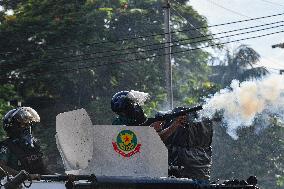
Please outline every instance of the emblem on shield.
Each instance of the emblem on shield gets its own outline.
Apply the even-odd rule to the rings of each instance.
[[[137,153],[137,152],[141,152],[140,151],[141,144],[138,143],[138,140],[136,135],[133,131],[129,130],[123,130],[119,132],[115,140],[117,141],[113,142],[115,141],[112,142],[113,146],[113,149],[118,153],[124,157],[130,157]]]

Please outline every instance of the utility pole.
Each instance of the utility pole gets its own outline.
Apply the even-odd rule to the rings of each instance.
[[[171,110],[173,107],[173,99],[172,80],[172,74],[171,55],[171,39],[170,20],[170,0],[165,0],[165,5],[163,6],[164,10],[164,20],[165,26],[164,30],[165,34],[165,70],[166,78],[165,76],[166,81],[167,99],[168,103],[169,102]]]

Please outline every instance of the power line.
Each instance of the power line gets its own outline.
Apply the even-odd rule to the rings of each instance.
[[[278,25],[276,26],[271,27],[267,28],[264,28],[256,30],[239,33],[226,36],[224,36],[216,38],[215,39],[220,39],[236,36],[246,34],[262,31],[267,30],[284,26],[284,25]],[[135,52],[126,52],[128,53],[115,54],[106,56],[92,57],[95,58],[107,58],[114,57],[118,55],[120,56],[125,55],[127,55],[135,53],[139,53],[150,52],[156,50],[164,49],[166,47],[162,47],[158,48],[151,49]],[[193,44],[210,41],[214,40],[214,39],[213,37],[212,39],[208,39],[196,41],[190,42],[192,43],[183,44],[171,45],[171,47],[177,47],[183,45]],[[256,28],[254,27],[248,27],[244,28],[235,30],[231,30],[226,32],[222,32],[214,34],[215,35],[230,33],[237,31],[241,31],[242,30]],[[205,36],[198,36],[200,37],[193,38],[179,39],[181,40],[172,41],[172,43],[179,43],[185,41],[197,39],[204,37]],[[261,26],[265,26],[266,25],[261,25]],[[284,21],[280,21],[280,22],[284,22]],[[260,26],[256,26],[259,27],[261,27]],[[210,36],[209,34],[208,36]]]
[[[206,0],[209,2],[223,9],[233,13],[237,15],[251,19],[252,18],[248,16],[233,10],[223,6],[211,0]]]
[[[212,0],[206,0],[209,2],[215,5],[216,6],[220,7],[221,8],[237,15],[251,19],[252,19],[252,18],[248,16],[236,11],[223,6],[217,3]],[[255,20],[260,23],[266,23],[261,20]]]
[[[188,20],[177,11],[173,8],[174,10],[177,14],[188,22],[190,23]],[[183,6],[178,2],[179,1],[174,0],[174,2],[178,4],[180,8],[181,7]],[[203,34],[199,31],[198,29],[199,33]],[[251,18],[250,17],[250,19],[251,19]],[[191,23],[191,25],[192,25],[192,24]],[[218,31],[218,30],[217,29],[217,31]],[[213,37],[212,36],[212,38],[213,38]]]
[[[248,16],[233,10],[225,7],[217,3],[212,1],[213,0],[206,0],[209,1],[216,6],[217,6],[228,11],[243,17],[250,18],[252,18]],[[283,5],[273,2],[266,0],[259,0],[261,1],[275,5],[280,6],[282,6],[283,8],[284,5]],[[263,23],[265,23],[260,20],[259,22]],[[241,43],[237,41],[237,43],[241,44]]]
[[[47,49],[39,49],[42,50],[51,51],[53,50],[64,49],[72,47],[86,46],[99,45],[110,43],[115,43],[125,41],[134,40],[152,37],[164,35],[167,33],[158,33],[156,34],[152,34],[141,36],[130,36],[123,38],[115,40],[109,40],[97,42],[88,43],[84,43],[75,45],[70,45],[55,47]],[[239,23],[246,22],[268,18],[284,15],[284,13],[280,13],[278,14],[270,15],[266,16],[251,18],[243,20],[241,20],[219,24],[212,25],[199,27],[195,27],[194,29],[205,29],[203,28],[217,27],[221,26],[234,24]],[[169,32],[172,34],[175,33],[180,33],[189,31],[193,30],[193,28],[189,28],[191,29],[178,30]],[[0,56],[2,54],[13,54],[13,52],[0,52]],[[249,17],[247,16],[243,15],[246,17]]]
[[[82,57],[88,55],[94,55],[104,53],[111,53],[121,51],[130,50],[139,49],[147,47],[151,47],[159,45],[163,45],[167,43],[165,42],[161,43],[154,43],[146,45],[138,46],[131,47],[122,49],[117,49],[111,50],[101,51],[93,53],[86,53],[79,55],[74,55],[62,57],[49,59],[45,60],[44,62],[56,60],[61,60],[70,58],[75,57],[75,58],[80,57]],[[191,40],[198,39],[205,37],[209,37],[213,36],[223,34],[239,31],[244,30],[251,29],[274,24],[283,23],[284,21],[277,21],[279,22],[274,22],[260,25],[248,27],[241,28],[239,29],[231,30],[223,32],[219,32],[214,34],[205,34],[207,35],[202,34],[202,36],[199,36],[191,38],[187,38],[185,39],[172,41],[172,43]],[[111,56],[105,56],[107,57],[111,57],[114,55],[109,55]],[[100,57],[100,58],[104,58],[104,56]],[[215,39],[212,37],[212,41],[213,40]],[[199,43],[199,40],[198,42],[195,43]],[[135,53],[134,51],[133,53]],[[138,53],[137,51],[136,53]]]
[[[152,52],[152,51],[164,49],[164,47],[160,47],[160,48],[149,49],[147,50],[136,52],[130,52],[119,54],[107,55],[109,56],[93,57],[87,58],[80,60],[83,61],[90,60],[98,58],[100,59],[103,58],[119,56],[133,54],[143,52]],[[245,34],[253,33],[255,32],[262,31],[279,27],[284,26],[284,25],[279,25],[277,26],[270,27],[268,28],[264,28],[256,30],[245,32],[235,34],[216,38],[214,39],[221,39],[230,37],[237,36]],[[195,41],[188,43],[185,44],[185,43],[173,45],[170,46],[175,47],[177,47],[183,45],[187,45],[199,43],[204,42],[211,40],[215,40],[213,39],[206,39],[204,40]],[[215,35],[228,33],[236,31],[244,30],[245,29],[249,29],[257,27],[263,26],[265,25],[259,25],[261,26],[257,26],[251,27],[243,28],[235,30],[231,30],[226,32],[222,32],[214,34]],[[188,38],[190,39],[185,39],[174,41],[175,42],[180,42],[194,39],[198,39],[196,38]],[[75,62],[81,61],[79,60],[71,59],[73,60],[69,60],[68,63]],[[52,64],[63,63],[61,62],[54,62],[56,63],[52,63]],[[33,65],[37,67],[40,65]],[[200,38],[202,37],[197,37]],[[50,65],[49,63],[48,65]]]
[[[284,5],[274,2],[266,0],[260,0],[260,1],[270,4],[277,6],[279,6],[284,7]]]
[[[186,21],[190,26],[191,27],[193,28],[199,33],[205,37],[206,34],[204,34],[192,24],[183,16],[177,11],[176,11],[174,7],[172,5],[171,9],[172,7],[172,10],[182,18],[186,20]],[[173,1],[181,7],[182,5],[177,1],[175,0]]]
[[[129,63],[134,61],[145,60],[157,57],[163,56],[166,54],[158,54],[156,55],[150,56],[148,57],[138,58],[113,62],[105,62],[101,64],[91,65],[74,68],[58,70],[51,71],[47,71],[47,73],[55,73],[73,71],[78,71],[84,69],[93,68],[102,66],[120,64],[125,63]],[[270,33],[260,35],[244,38],[239,39],[215,44],[208,45],[203,47],[199,47],[173,52],[170,54],[177,54],[186,52],[190,51],[199,50],[201,49],[219,45],[222,45],[230,43],[242,41],[246,40],[259,38],[271,35],[282,33],[284,32],[284,30],[281,30],[281,31]],[[43,72],[39,72],[34,75],[40,74]]]
[[[244,14],[228,8],[221,5],[217,3],[212,0],[206,0],[209,2],[215,5],[216,6],[228,11],[232,13],[240,16],[243,17],[251,19],[253,18]],[[261,21],[261,20],[255,20],[261,23],[266,23]]]
[[[193,38],[188,38],[172,41],[172,43],[178,43],[186,41],[198,39],[202,39],[202,40],[193,41],[193,42],[171,45],[171,47],[177,47],[183,45],[197,44],[200,43],[220,39],[237,36],[252,33],[258,32],[280,27],[284,26],[284,25],[278,25],[270,27],[269,27],[256,30],[248,31],[220,37],[208,39],[204,39],[201,38],[212,36],[210,35],[204,36],[200,36]],[[115,56],[129,55],[139,53],[151,52],[154,51],[163,49],[166,47],[157,47],[159,48],[154,48],[136,52],[130,52],[113,54],[105,56],[98,56],[82,59],[81,61],[93,59],[97,58],[101,59],[106,58],[117,57]],[[258,25],[250,27],[246,27],[238,29],[212,34],[213,36],[216,35],[225,34],[239,31],[251,29],[270,25],[278,23],[283,23],[284,21],[277,21],[279,22],[275,22],[266,24]],[[98,53],[92,53],[88,54],[76,55],[70,56],[74,58],[95,55]],[[67,62],[69,63],[73,62],[77,62],[79,60],[73,59],[72,59]],[[135,47],[126,49],[121,49],[123,50],[127,50],[131,49],[142,48],[138,46],[139,47]],[[51,64],[63,63],[65,62],[58,61]],[[154,45],[162,44],[166,44],[164,43],[157,43]],[[65,57],[63,58],[65,59],[71,57]],[[45,61],[43,62],[47,63],[49,62]],[[64,59],[62,58],[59,60]],[[4,64],[7,65],[7,64],[8,63]],[[10,64],[13,65],[13,63]],[[55,60],[57,59],[52,59]]]
[[[215,28],[215,30],[216,30],[220,32],[220,30]],[[236,42],[239,43],[240,45],[240,42]]]

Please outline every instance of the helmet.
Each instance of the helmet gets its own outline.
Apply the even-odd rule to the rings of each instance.
[[[40,118],[37,112],[33,109],[29,107],[18,107],[20,108],[13,109],[7,112],[3,119],[3,127],[5,131],[6,131],[8,135],[11,135],[12,133],[16,134],[18,130],[26,128],[29,128],[33,123],[40,122]]]
[[[128,97],[129,91],[119,91],[121,92],[117,92],[112,98],[111,103],[111,107],[112,111],[118,114],[125,113],[127,112],[134,107],[134,101]]]
[[[143,104],[143,103],[147,98],[148,94],[143,92],[135,91],[131,90],[133,91],[121,91],[115,94],[112,98],[111,103],[111,110],[119,115],[125,116],[131,119],[135,120],[136,124],[140,124],[144,122],[146,119],[146,117],[142,108],[139,104]]]

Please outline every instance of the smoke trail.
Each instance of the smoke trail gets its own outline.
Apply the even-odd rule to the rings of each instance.
[[[206,103],[204,106],[204,111],[201,113],[210,117],[217,111],[223,111],[224,121],[227,123],[228,127],[227,131],[233,138],[237,138],[236,131],[238,128],[243,127],[250,126],[254,120],[258,115],[270,117],[266,115],[277,115],[278,118],[283,121],[284,119],[284,76],[280,75],[269,75],[261,79],[252,81],[246,81],[241,83],[235,80],[231,82],[230,89],[224,89],[219,92],[215,94],[210,98],[206,99]],[[259,125],[257,129],[264,127],[264,125],[268,125],[268,123],[264,123]]]

